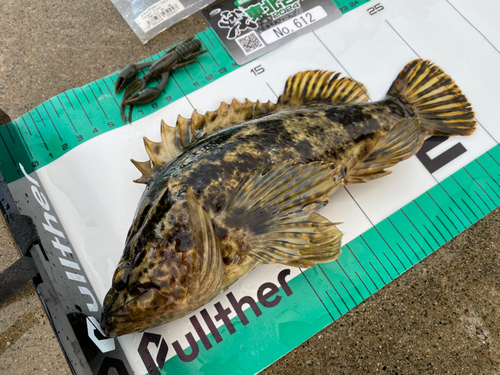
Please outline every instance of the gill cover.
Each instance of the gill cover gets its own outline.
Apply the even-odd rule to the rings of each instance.
[[[174,202],[166,212],[161,212],[162,200],[158,200],[155,205],[147,206],[142,214],[147,218],[137,234],[130,237],[127,242],[127,248],[135,248],[139,251],[129,251],[130,259],[122,259],[113,277],[113,284],[105,299],[101,325],[106,334],[110,336],[117,336],[133,332],[139,332],[151,327],[167,322],[188,314],[214,297],[218,292],[223,279],[223,266],[218,240],[214,233],[212,225],[208,216],[189,187],[185,191],[185,199]]]

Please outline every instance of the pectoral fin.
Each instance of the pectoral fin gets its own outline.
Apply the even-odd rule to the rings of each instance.
[[[331,164],[314,163],[293,165],[289,163],[274,167],[266,173],[263,168],[256,169],[244,178],[236,188],[219,214],[213,221],[218,233],[222,233],[228,238],[239,239],[248,254],[264,263],[280,263],[291,266],[312,267],[317,263],[332,261],[340,255],[340,250],[342,233],[328,220],[315,212],[319,208],[327,204],[329,195],[343,184],[339,170],[333,169]]]
[[[196,198],[192,191],[188,185],[186,195],[186,200],[192,225],[192,229],[198,250],[197,254],[200,258],[198,262],[199,284],[199,288],[198,293],[194,295],[199,299],[208,298],[218,291],[223,279],[223,264],[218,239],[215,234],[211,221],[208,215]]]

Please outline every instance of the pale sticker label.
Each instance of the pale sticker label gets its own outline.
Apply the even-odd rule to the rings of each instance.
[[[164,21],[170,18],[181,11],[185,9],[179,0],[161,0],[148,8],[135,19],[135,21],[143,31],[143,32],[147,32],[160,24]]]

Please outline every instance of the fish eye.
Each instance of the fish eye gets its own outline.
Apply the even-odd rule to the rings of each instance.
[[[117,291],[121,291],[125,289],[128,283],[129,278],[131,270],[131,264],[130,262],[126,262],[122,264],[121,264],[120,268],[117,271],[115,275],[114,280],[115,290]]]

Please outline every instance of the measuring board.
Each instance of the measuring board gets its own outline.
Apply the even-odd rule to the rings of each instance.
[[[419,155],[393,167],[393,174],[366,184],[350,185],[331,195],[330,204],[319,212],[333,222],[345,222],[339,227],[345,234],[341,257],[337,261],[305,270],[275,265],[261,266],[223,294],[190,315],[142,334],[128,335],[112,341],[98,340],[103,357],[86,359],[95,373],[106,363],[106,358],[122,361],[124,368],[139,374],[168,373],[255,373],[272,363],[374,293],[500,204],[499,93],[500,34],[496,21],[500,13],[500,5],[487,0],[471,5],[465,0],[428,0],[420,2],[388,0],[383,2],[365,4],[341,19],[241,67],[235,66],[209,29],[197,36],[212,53],[200,56],[200,64],[175,73],[161,100],[171,96],[171,101],[134,110],[134,124],[122,127],[118,107],[120,99],[112,94],[114,76],[65,93],[43,104],[8,126],[0,127],[0,141],[5,144],[0,160],[3,174],[21,212],[34,218],[46,253],[39,256],[67,314],[79,313],[98,319],[101,303],[122,250],[123,242],[144,187],[129,182],[139,175],[128,159],[147,160],[140,137],[159,140],[160,118],[173,125],[178,114],[188,117],[194,107],[200,112],[216,109],[222,100],[276,100],[288,76],[304,69],[328,69],[342,72],[365,84],[373,100],[381,99],[405,63],[419,57],[433,60],[454,79],[472,103],[478,123],[477,131],[470,137],[436,138],[428,140]],[[278,290],[274,307],[261,298],[263,287],[272,283]],[[256,303],[237,308],[246,296]],[[229,308],[228,320],[221,319]]]

